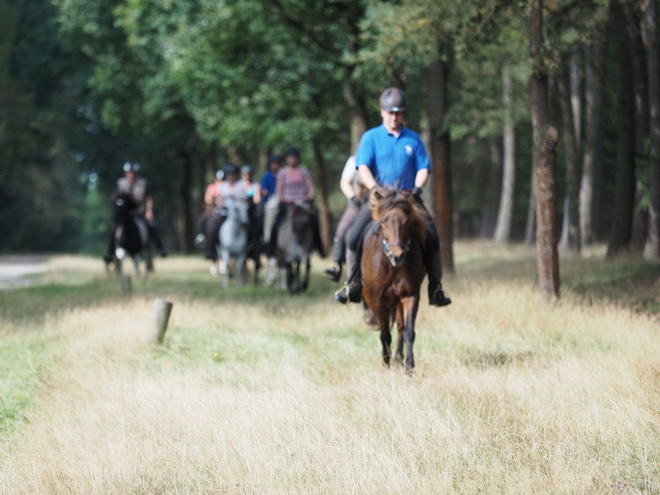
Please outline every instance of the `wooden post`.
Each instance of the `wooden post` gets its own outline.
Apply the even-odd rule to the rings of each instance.
[[[156,344],[154,343],[162,344],[167,327],[170,314],[172,309],[173,303],[164,300],[156,297],[154,307],[154,325],[153,327],[150,342]]]

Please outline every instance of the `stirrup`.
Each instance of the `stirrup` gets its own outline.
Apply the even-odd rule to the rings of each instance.
[[[335,292],[333,298],[338,302],[342,304],[347,304],[351,302],[355,302],[356,303],[361,301],[361,287],[353,285],[347,281],[340,289]]]
[[[207,244],[207,240],[205,235],[200,233],[195,237],[194,242],[195,247],[200,248],[205,248]]]
[[[342,271],[342,267],[337,262],[330,267],[324,270],[323,275],[327,278],[335,282],[339,281]]]

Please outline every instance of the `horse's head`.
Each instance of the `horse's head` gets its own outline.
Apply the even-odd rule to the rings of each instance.
[[[373,218],[381,225],[382,235],[383,251],[394,267],[402,265],[414,238],[423,243],[426,227],[418,207],[410,191],[394,190],[387,190],[381,187],[375,187],[370,194],[370,202]]]
[[[232,199],[231,204],[228,209],[228,217],[234,218],[243,226],[247,226],[249,223],[249,207],[246,199],[238,197]]]
[[[296,203],[291,206],[291,216],[292,230],[298,244],[304,244],[305,237],[311,235],[314,223],[314,212],[312,208],[309,204],[302,202]]]
[[[119,193],[115,199],[113,205],[114,209],[113,216],[113,220],[115,224],[121,225],[125,223],[129,220],[132,211],[137,208],[137,204],[130,194],[126,193]]]

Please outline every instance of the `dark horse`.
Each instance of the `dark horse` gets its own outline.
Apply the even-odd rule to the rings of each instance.
[[[391,356],[390,344],[392,340],[390,330],[391,322],[395,319],[398,329],[398,339],[394,361],[401,363],[403,359],[403,344],[406,343],[405,371],[411,375],[414,368],[413,345],[415,337],[414,327],[420,299],[420,287],[425,274],[422,254],[426,225],[410,192],[398,190],[387,190],[377,187],[371,192],[370,201],[372,212],[376,225],[369,229],[365,237],[361,262],[362,281],[364,301],[374,314],[381,333],[382,355],[384,361],[389,367]]]
[[[315,212],[310,205],[296,203],[288,206],[288,210],[277,234],[277,240],[275,253],[279,267],[286,271],[286,286],[291,295],[306,290],[309,284],[310,270],[311,265],[310,260],[311,253],[314,248],[314,230],[316,226]],[[269,273],[268,277],[274,278],[275,273]],[[301,267],[304,267],[304,274],[301,273]],[[269,270],[274,269],[269,263]]]
[[[134,261],[135,273],[139,275],[139,262],[140,258],[144,259],[147,273],[153,271],[153,266],[149,238],[149,230],[145,220],[133,214],[137,206],[130,194],[125,193],[121,193],[114,200],[113,224],[115,225],[115,246],[116,268],[119,273],[123,275],[122,261],[128,256]]]

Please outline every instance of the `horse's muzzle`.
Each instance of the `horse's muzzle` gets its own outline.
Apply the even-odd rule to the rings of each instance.
[[[382,244],[384,253],[390,261],[393,267],[398,267],[402,265],[405,261],[405,257],[410,248],[410,239],[405,243],[388,243],[386,239],[383,236]],[[391,251],[393,247],[397,247],[401,248],[400,254],[395,254]]]
[[[388,255],[388,259],[389,259],[393,267],[398,267],[404,264],[406,252],[402,252],[402,254],[397,256],[390,254]]]

